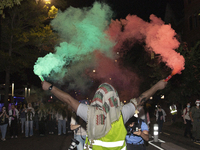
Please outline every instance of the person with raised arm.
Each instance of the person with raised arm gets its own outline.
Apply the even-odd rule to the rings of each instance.
[[[88,150],[90,149],[94,150],[103,149],[111,149],[126,150],[126,145],[125,138],[127,133],[126,129],[124,125],[134,114],[136,110],[139,110],[146,100],[148,100],[155,92],[159,90],[164,89],[167,83],[163,80],[161,80],[158,82],[148,90],[141,94],[138,98],[134,98],[129,101],[131,102],[123,106],[121,103],[117,92],[113,86],[107,83],[104,83],[99,86],[90,105],[86,105],[79,102],[67,93],[61,90],[54,86],[50,83],[45,81],[42,82],[42,86],[43,90],[49,90],[60,100],[68,104],[74,111],[80,117],[87,122],[87,135],[85,144],[84,149]]]

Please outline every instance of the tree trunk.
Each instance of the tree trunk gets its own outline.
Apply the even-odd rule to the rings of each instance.
[[[10,68],[9,66],[6,70],[5,84],[5,88],[4,99],[4,107],[5,105],[7,109],[8,107],[8,102],[9,94],[10,80]]]

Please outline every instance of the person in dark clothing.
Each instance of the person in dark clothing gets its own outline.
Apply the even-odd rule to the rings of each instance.
[[[158,109],[156,113],[156,120],[158,124],[159,129],[159,133],[162,133],[163,122],[165,122],[165,118],[166,114],[164,110],[162,109],[160,105],[158,105]]]
[[[144,142],[149,140],[149,132],[147,124],[141,119],[139,117],[139,119],[133,116],[133,117],[128,120],[128,124],[129,124],[127,128],[126,142],[127,146],[127,150],[133,150],[131,149],[138,150],[146,150],[145,144],[146,143]]]
[[[44,105],[45,104],[41,103],[38,111],[38,115],[39,127],[39,134],[40,136],[44,136],[45,135],[46,125],[46,120],[47,114],[45,110]]]
[[[56,121],[56,116],[54,111],[51,107],[48,112],[47,119],[47,125],[49,134],[54,134],[55,133]]]
[[[2,110],[2,112],[0,112],[0,130],[2,134],[2,136],[1,140],[3,141],[7,140],[5,138],[7,130],[8,122],[9,115],[8,114],[6,110],[6,107],[3,107]]]
[[[18,125],[19,111],[16,109],[14,104],[12,104],[11,109],[10,111],[9,109],[9,118],[10,116],[9,120],[10,130],[10,135],[12,139],[15,135],[15,138],[17,138],[18,134]]]
[[[190,138],[193,139],[191,129],[192,124],[191,123],[191,119],[189,115],[190,109],[190,103],[187,103],[187,107],[183,110],[183,116],[184,124],[186,124],[186,127],[184,133],[184,137],[187,137],[187,134],[189,134]]]
[[[26,108],[26,104],[23,104],[23,108],[20,109],[20,113],[21,125],[21,129],[22,133],[24,133],[24,129],[26,118],[25,112]]]

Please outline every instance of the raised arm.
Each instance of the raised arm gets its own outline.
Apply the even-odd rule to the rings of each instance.
[[[143,93],[138,97],[136,101],[137,101],[137,107],[138,107],[144,104],[145,100],[146,101],[159,90],[160,90],[164,89],[167,84],[168,83],[163,80],[161,80],[158,82],[148,90]]]
[[[72,107],[73,111],[77,112],[77,109],[79,105],[79,102],[67,93],[61,90],[54,86],[51,87],[52,84],[49,83],[45,81],[43,83],[42,81],[42,86],[43,90],[50,90],[52,94],[53,94],[60,100],[66,103]]]

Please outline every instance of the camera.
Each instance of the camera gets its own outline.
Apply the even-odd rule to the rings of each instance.
[[[73,150],[75,147],[76,149],[76,147],[79,143],[79,141],[75,139],[72,139],[72,141],[68,149],[69,150]]]
[[[130,125],[127,127],[127,135],[130,135],[134,133],[132,132],[138,132],[140,128],[140,126],[138,122],[138,119],[136,119],[134,120],[134,124],[131,128]]]

